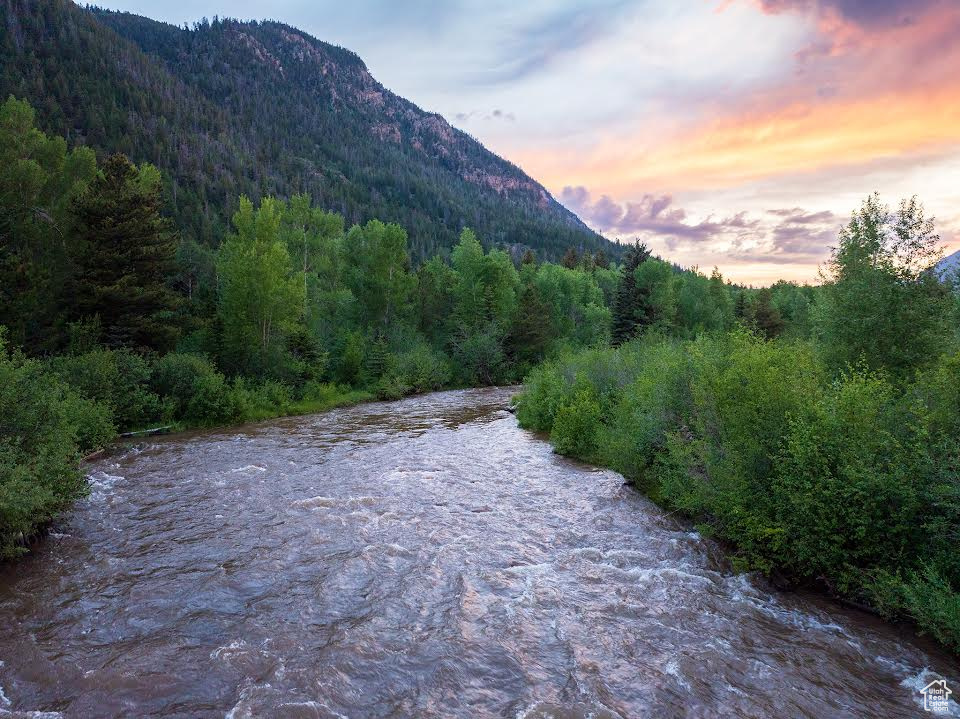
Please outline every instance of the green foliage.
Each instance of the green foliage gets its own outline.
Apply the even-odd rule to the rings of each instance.
[[[294,272],[287,247],[280,235],[280,224],[286,208],[284,204],[271,198],[265,199],[257,210],[247,198],[241,197],[239,209],[234,217],[235,234],[230,235],[219,251],[217,265],[220,282],[218,315],[223,325],[224,363],[230,370],[260,375],[282,363],[284,347],[281,339],[301,316],[305,296],[302,279]]]
[[[596,450],[597,435],[600,427],[601,410],[599,404],[589,389],[583,389],[576,392],[570,402],[559,407],[555,416],[550,437],[556,451],[561,454],[586,459],[592,459]]]
[[[109,157],[100,174],[74,203],[76,230],[73,253],[76,270],[71,287],[72,310],[76,318],[99,318],[104,343],[112,347],[129,347],[164,351],[172,348],[179,332],[176,312],[179,299],[166,283],[172,273],[178,240],[169,221],[161,216],[162,199],[159,172],[148,164],[137,168],[120,154]]]
[[[839,243],[826,267],[825,283],[820,292],[816,310],[816,327],[830,365],[838,369],[864,361],[871,369],[884,368],[898,376],[905,376],[933,359],[954,340],[955,329],[949,325],[954,305],[948,287],[939,281],[932,269],[941,254],[932,221],[925,219],[922,208],[915,198],[903,201],[896,212],[891,212],[875,194],[867,198],[840,234]]]
[[[165,415],[167,419],[185,420],[191,423],[206,423],[204,415],[192,416],[189,410],[190,404],[202,382],[217,382],[209,378],[220,374],[212,363],[203,355],[180,353],[170,353],[158,359],[153,365],[150,377],[150,387],[162,400]]]
[[[95,407],[81,399],[55,377],[45,374],[40,364],[25,358],[18,352],[9,352],[4,337],[0,332],[0,560],[23,553],[25,542],[58,513],[84,494],[86,485],[76,463],[80,452],[92,449],[102,441],[106,424],[104,416]]]
[[[649,336],[614,350],[589,350],[560,356],[530,373],[516,413],[523,426],[549,433],[558,452],[612,466],[665,505],[694,517],[703,529],[733,546],[736,566],[781,574],[801,583],[816,581],[837,594],[870,603],[889,615],[907,615],[947,646],[960,649],[960,557],[955,544],[960,532],[960,354],[943,355],[908,384],[859,366],[834,378],[811,341],[766,340],[742,330],[685,342]]]
[[[46,364],[48,370],[83,397],[100,405],[108,411],[112,422],[122,431],[143,428],[159,419],[161,414],[160,398],[149,388],[151,368],[148,360],[128,350],[97,349],[80,355],[64,355],[50,359]]]
[[[637,335],[640,329],[652,323],[648,289],[637,284],[637,270],[650,258],[650,252],[645,246],[637,244],[631,247],[625,256],[622,273],[613,307],[612,322],[612,341],[615,346],[622,344]]]
[[[412,393],[418,393],[440,389],[449,384],[452,374],[449,359],[426,344],[419,344],[411,349],[390,357],[387,368],[377,386],[377,393],[379,397],[394,399]]]
[[[347,254],[347,266],[345,270],[345,283],[356,299],[354,322],[361,326],[373,328],[379,332],[387,332],[397,323],[406,319],[409,311],[410,298],[417,279],[409,273],[409,261],[406,231],[398,225],[372,220],[362,227],[355,226],[347,233],[346,244],[351,250]]]
[[[193,392],[183,416],[193,424],[203,426],[212,426],[230,424],[244,421],[249,415],[249,397],[242,382],[235,383],[231,386],[219,372],[199,375],[193,385]]]
[[[26,103],[10,97],[0,107],[0,325],[7,325],[12,343],[49,350],[56,347],[62,317],[59,311],[63,287],[70,274],[70,261],[65,240],[70,234],[72,219],[70,211],[73,200],[83,192],[96,173],[95,154],[88,148],[80,147],[68,152],[66,143],[62,137],[49,137],[36,129],[33,109]]]

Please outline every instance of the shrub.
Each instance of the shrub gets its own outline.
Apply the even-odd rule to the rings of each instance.
[[[169,418],[176,419],[188,418],[188,408],[200,382],[219,373],[210,361],[201,355],[180,353],[172,353],[162,357],[155,362],[152,370],[150,383],[151,387],[163,400],[166,414]]]
[[[387,362],[386,372],[377,385],[377,395],[386,398],[395,398],[409,394],[439,389],[449,384],[452,374],[449,362],[446,356],[425,344],[418,344],[414,348],[390,357]]]
[[[146,359],[128,350],[99,349],[82,354],[56,357],[48,361],[48,368],[60,378],[83,396],[109,408],[114,423],[123,430],[143,427],[159,419],[161,412],[160,398],[149,388],[151,369]]]
[[[103,412],[97,412],[92,404],[79,398],[60,380],[43,372],[40,364],[26,359],[20,354],[7,352],[3,337],[0,333],[0,558],[8,558],[24,552],[25,540],[85,492],[86,484],[77,467],[79,436],[85,442],[98,442],[104,429]]]
[[[649,477],[650,470],[661,460],[668,447],[668,434],[680,427],[686,427],[690,418],[689,361],[683,346],[676,342],[645,343],[634,347],[636,366],[630,370],[633,380],[614,393],[615,399],[608,414],[607,427],[601,438],[601,460],[647,491],[654,491],[657,476]]]
[[[222,374],[215,373],[198,377],[194,387],[193,395],[187,405],[185,416],[190,422],[208,426],[241,422],[248,416],[248,395],[242,383],[238,381],[232,385],[227,382]]]
[[[551,440],[556,451],[561,454],[586,460],[593,458],[596,450],[597,435],[600,429],[600,420],[601,408],[594,395],[589,389],[580,389],[574,396],[571,402],[560,407],[556,415],[551,434]]]

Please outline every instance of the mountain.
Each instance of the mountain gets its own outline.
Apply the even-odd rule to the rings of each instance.
[[[939,277],[944,278],[955,277],[960,271],[960,250],[959,250],[945,257],[936,264],[936,271]]]
[[[374,217],[402,224],[409,231],[411,254],[419,260],[453,244],[462,227],[471,226],[489,244],[520,249],[529,245],[547,259],[559,259],[569,245],[619,256],[619,246],[595,234],[529,176],[435,114],[428,113],[378,84],[357,55],[277,22],[203,21],[189,30],[126,13],[79,7],[68,0],[5,0],[0,6],[0,96],[14,95],[31,101],[45,130],[94,147],[99,153],[124,152],[137,161],[150,161],[166,172],[170,209],[186,237],[214,245],[223,233],[241,192],[254,197],[308,192],[319,205],[342,213],[350,224]]]

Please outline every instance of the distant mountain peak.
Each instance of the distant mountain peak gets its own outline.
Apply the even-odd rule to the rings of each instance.
[[[940,278],[943,279],[957,276],[960,272],[960,249],[940,260],[934,268]]]

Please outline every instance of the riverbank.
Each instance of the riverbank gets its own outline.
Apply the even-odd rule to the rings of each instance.
[[[546,432],[558,453],[615,469],[662,506],[692,519],[701,532],[732,547],[730,555],[736,569],[757,571],[791,585],[820,585],[833,595],[893,619],[907,618],[953,652],[960,652],[960,554],[952,538],[960,525],[956,467],[960,357],[949,356],[907,381],[895,383],[884,374],[853,370],[832,378],[809,342],[766,341],[744,332],[683,342],[652,337],[623,347],[569,354],[532,372],[516,411],[522,426]]]

